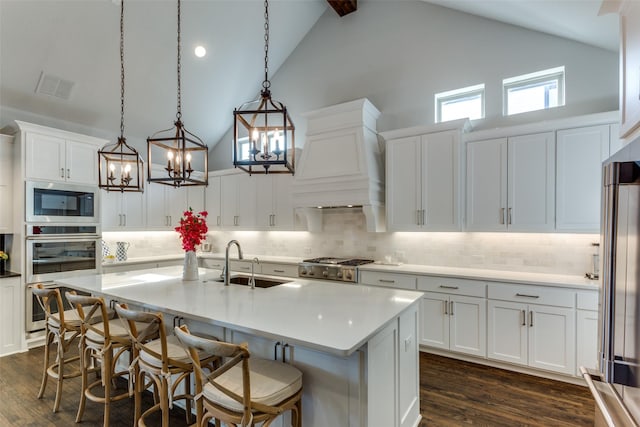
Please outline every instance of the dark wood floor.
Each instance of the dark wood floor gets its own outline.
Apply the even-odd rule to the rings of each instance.
[[[432,355],[421,353],[420,366],[422,426],[461,426],[465,425],[486,426],[593,426],[594,402],[586,388]],[[51,381],[42,400],[36,398],[40,380],[42,360],[42,347],[25,353],[0,358],[0,426],[73,426],[79,399],[79,379],[73,379],[65,384],[60,411],[54,415],[51,411],[56,391]],[[113,404],[111,426],[131,426],[133,418],[132,402],[125,400]],[[102,426],[102,406],[88,401],[82,426]],[[176,409],[172,415],[171,425],[178,427],[186,426],[183,412]],[[155,426],[160,424],[158,418],[151,420]],[[146,402],[147,407],[151,404],[149,398]]]

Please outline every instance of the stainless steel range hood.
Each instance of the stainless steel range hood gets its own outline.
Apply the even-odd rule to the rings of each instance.
[[[383,152],[377,136],[376,125],[380,112],[367,98],[353,101],[324,108],[303,114],[308,120],[305,145],[297,168],[293,186],[293,200],[298,214],[306,217],[308,229],[312,231],[320,231],[322,227],[322,213],[325,207],[352,207],[362,210],[365,217],[368,231],[385,231],[384,200],[384,169]]]

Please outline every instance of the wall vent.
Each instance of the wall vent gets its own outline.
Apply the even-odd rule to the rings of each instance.
[[[48,74],[43,71],[40,76],[35,93],[51,96],[69,101],[75,83],[71,81],[67,80]]]

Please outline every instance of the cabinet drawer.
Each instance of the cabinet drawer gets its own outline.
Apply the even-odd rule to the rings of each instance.
[[[486,282],[475,280],[429,276],[420,276],[418,279],[418,290],[423,291],[430,291],[451,294],[472,296],[479,297],[486,297]]]
[[[596,291],[589,292],[579,291],[577,293],[577,308],[585,310],[598,310],[598,305],[599,293]]]
[[[201,258],[201,266],[204,268],[216,269],[221,270],[224,268],[224,260],[222,259],[217,259]]]
[[[278,276],[293,277],[298,277],[298,268],[297,264],[282,264],[265,262],[260,264],[262,274]]]
[[[510,284],[489,283],[488,288],[488,299],[501,300],[520,302],[530,304],[539,304],[562,307],[575,307],[575,291],[571,290],[551,287]]]
[[[229,267],[231,271],[240,272],[251,273],[251,261],[233,260],[229,260]],[[254,266],[254,273],[261,273],[261,265],[257,263]],[[223,264],[224,266],[224,261]]]
[[[394,288],[403,289],[415,290],[417,280],[416,276],[402,274],[381,272],[361,271],[360,276],[359,283],[367,285],[390,287]]]

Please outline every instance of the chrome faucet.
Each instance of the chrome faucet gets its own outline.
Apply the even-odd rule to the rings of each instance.
[[[224,286],[229,286],[230,281],[229,256],[229,251],[232,244],[236,244],[238,251],[239,259],[243,259],[242,250],[238,241],[236,240],[232,240],[227,243],[225,254],[225,264],[223,272],[224,278]]]
[[[258,258],[256,257],[255,256],[252,260],[251,267],[251,276],[249,280],[249,284],[251,289],[255,289],[255,285],[254,268],[254,264],[259,264],[260,262]]]

